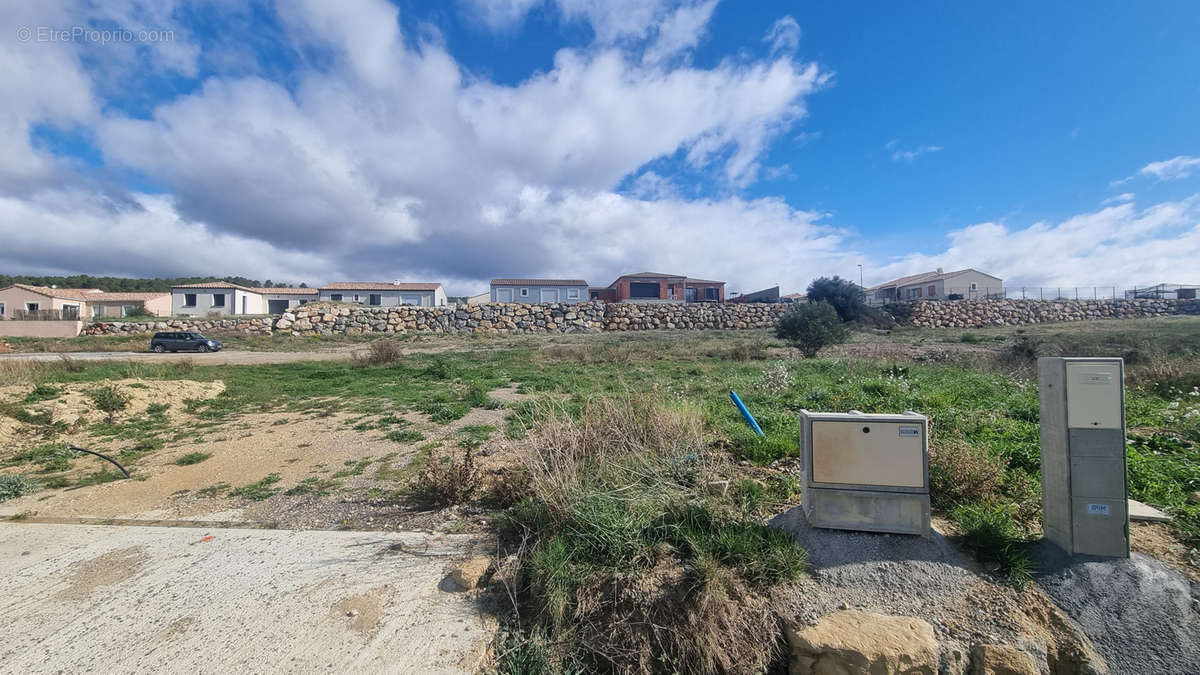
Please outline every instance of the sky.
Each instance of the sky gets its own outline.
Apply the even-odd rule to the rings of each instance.
[[[311,285],[340,280],[441,281],[452,296],[482,292],[492,277],[582,278],[602,287],[622,273],[654,271],[727,281],[730,293],[781,285],[784,292],[802,291],[815,276],[841,275],[870,284],[921,271],[970,267],[1002,277],[1008,286],[1101,287],[1200,282],[1200,29],[1200,2],[1114,2],[911,3],[678,0],[194,0],[0,0],[0,273],[155,277],[229,275]]]

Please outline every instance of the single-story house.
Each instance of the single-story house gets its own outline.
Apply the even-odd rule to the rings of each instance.
[[[904,277],[865,289],[867,300],[870,304],[884,304],[892,302],[914,300],[931,300],[983,299],[1003,296],[1003,279],[969,268],[946,273],[941,267],[933,271]]]
[[[725,282],[692,278],[681,275],[643,272],[619,276],[610,286],[605,293],[593,293],[594,298],[614,302],[725,302]]]
[[[322,301],[341,302],[350,302],[370,306],[397,306],[402,305],[425,306],[447,306],[447,297],[441,283],[408,283],[396,281],[392,282],[339,282],[328,284],[319,288],[318,299]]]
[[[729,302],[734,303],[779,303],[781,299],[779,286],[774,286],[763,290],[742,294],[730,299]]]
[[[107,292],[92,288],[65,288],[45,287],[22,284],[12,284],[0,290],[0,319],[14,320],[29,319],[44,319],[86,320],[90,317],[120,317],[132,312],[137,308],[143,308],[153,316],[170,316],[170,294],[163,292],[147,292],[133,293]]]
[[[193,316],[198,317],[240,315],[260,315],[280,313],[294,307],[317,299],[317,289],[299,288],[257,288],[219,281],[173,286],[171,294],[171,313],[176,316]]]
[[[492,279],[490,286],[490,302],[511,303],[549,303],[553,302],[570,303],[587,302],[589,298],[587,281],[581,280],[550,279]]]

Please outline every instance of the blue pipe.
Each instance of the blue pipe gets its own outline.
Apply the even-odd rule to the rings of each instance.
[[[730,396],[747,423],[759,436],[766,436],[753,416],[744,404],[736,392],[730,390]]]

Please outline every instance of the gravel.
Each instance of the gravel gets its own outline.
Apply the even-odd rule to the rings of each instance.
[[[1037,581],[1051,598],[1079,624],[1108,663],[1112,673],[1166,674],[1200,672],[1200,585],[1194,584],[1177,571],[1154,559],[1134,552],[1129,559],[1069,558],[1053,545],[1043,542],[1033,548],[1039,571]]]

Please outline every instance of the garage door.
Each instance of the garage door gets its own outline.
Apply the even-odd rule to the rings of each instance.
[[[513,289],[509,288],[499,288],[496,292],[497,302],[507,303],[513,301]]]
[[[422,304],[422,296],[418,294],[412,294],[410,295],[401,295],[401,304],[419,306]]]
[[[653,298],[657,299],[659,296],[659,283],[634,282],[630,282],[630,298]]]
[[[541,289],[540,294],[540,301],[544,303],[553,302],[559,302],[559,293],[558,289]]]
[[[273,314],[279,314],[288,310],[289,300],[268,300],[268,313]]]

